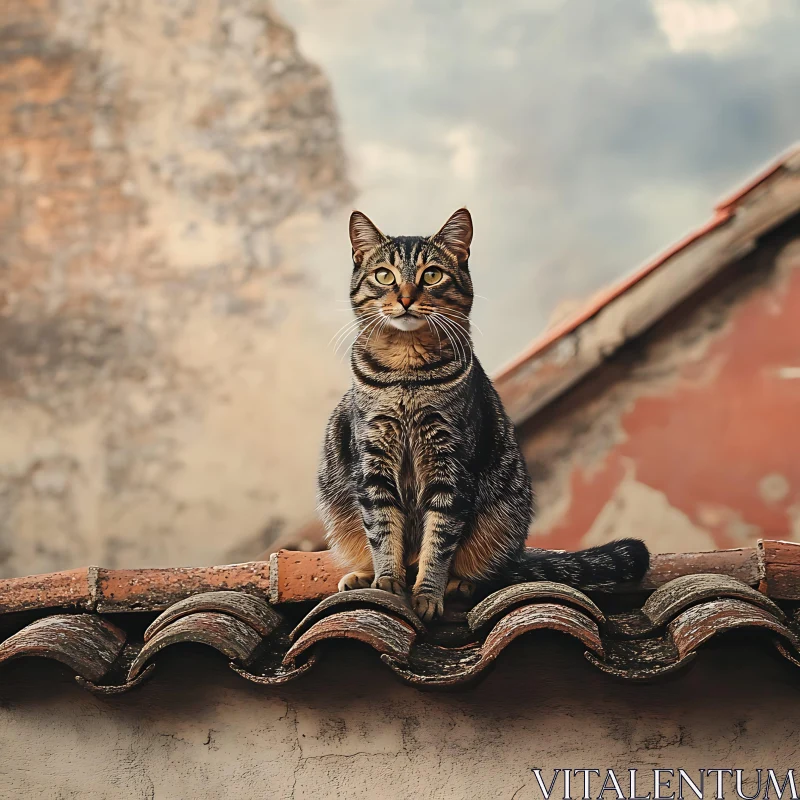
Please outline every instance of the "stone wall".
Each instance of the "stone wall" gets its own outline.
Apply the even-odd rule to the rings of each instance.
[[[263,0],[159,2],[6,0],[0,22],[0,576],[47,571],[91,563],[126,566],[217,563],[254,556],[284,526],[303,521],[313,507],[313,470],[324,419],[346,377],[324,346],[331,329],[312,311],[322,292],[298,253],[351,195],[330,87],[324,75],[298,52],[293,34]]]

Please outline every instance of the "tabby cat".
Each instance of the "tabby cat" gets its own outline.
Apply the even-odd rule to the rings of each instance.
[[[329,544],[352,570],[339,583],[340,591],[371,586],[404,596],[409,575],[416,573],[411,594],[412,607],[424,621],[442,613],[445,594],[470,595],[480,583],[550,579],[581,587],[640,579],[648,568],[649,554],[643,542],[629,538],[575,553],[524,548],[533,512],[531,483],[512,425],[489,378],[473,354],[469,318],[474,296],[468,262],[473,229],[470,214],[464,207],[453,214],[437,234],[429,237],[385,236],[362,212],[353,212],[349,225],[353,263],[350,296],[357,334],[351,353],[353,383],[328,422],[318,479],[319,499]]]

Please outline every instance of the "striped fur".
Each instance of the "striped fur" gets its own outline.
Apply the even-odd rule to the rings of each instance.
[[[320,507],[330,545],[353,570],[341,580],[340,590],[371,586],[402,594],[413,571],[412,604],[423,620],[442,613],[445,592],[469,595],[479,583],[550,579],[584,587],[642,577],[650,557],[639,540],[624,540],[577,553],[524,549],[533,510],[531,483],[513,427],[492,384],[472,352],[469,323],[473,292],[468,262],[473,227],[468,211],[460,208],[433,237],[386,237],[359,211],[352,214],[350,228],[353,257],[350,297],[358,333],[351,352],[353,383],[328,422],[318,480]]]

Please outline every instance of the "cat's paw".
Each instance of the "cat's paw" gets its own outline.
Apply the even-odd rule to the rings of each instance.
[[[417,615],[423,622],[427,622],[438,616],[443,615],[443,599],[442,597],[425,594],[415,594],[412,599],[412,605],[413,609]]]
[[[404,583],[397,579],[387,576],[382,576],[375,579],[372,585],[373,588],[380,589],[402,597],[405,597],[406,589]]]
[[[451,578],[448,583],[446,589],[445,596],[465,600],[470,600],[475,593],[477,588],[473,582],[459,578]]]
[[[373,577],[372,573],[354,571],[347,574],[340,579],[338,586],[338,591],[345,591],[364,588],[368,588],[372,585]]]

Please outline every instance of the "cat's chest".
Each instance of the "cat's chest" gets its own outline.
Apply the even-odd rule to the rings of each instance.
[[[390,417],[397,420],[404,428],[411,428],[429,411],[447,405],[441,393],[436,393],[425,387],[410,389],[400,386],[396,386],[382,391],[372,392],[365,396],[361,405],[362,412],[367,419],[378,417]]]
[[[437,396],[430,397],[424,392],[409,392],[400,390],[384,393],[382,397],[371,396],[361,409],[355,428],[355,435],[368,439],[379,437],[396,456],[401,452],[405,461],[413,464],[414,456],[420,447],[420,432],[433,412],[440,410]]]
[[[374,425],[379,426],[381,434],[388,437],[394,457],[400,460],[400,478],[408,490],[419,484],[418,477],[415,473],[415,465],[428,460],[437,433],[449,415],[448,409],[436,402],[439,398],[424,397],[417,393],[396,398],[395,402],[376,408],[371,416]],[[393,420],[392,424],[385,424],[388,419]]]

